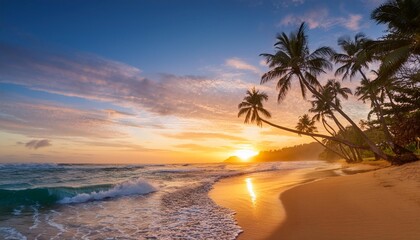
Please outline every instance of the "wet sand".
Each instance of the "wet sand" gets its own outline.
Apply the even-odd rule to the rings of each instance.
[[[297,240],[314,239],[333,240],[337,239],[346,240],[360,239],[379,240],[393,240],[397,239],[412,240],[420,240],[420,162],[397,167],[391,167],[371,172],[322,180],[317,182],[302,185],[284,192],[281,196],[281,200],[285,208],[287,219],[268,239]]]
[[[216,184],[210,193],[210,197],[219,205],[232,209],[236,212],[236,219],[244,231],[239,235],[238,240],[278,239],[285,240],[294,239],[298,240],[361,239],[390,239],[420,239],[420,162],[397,167],[390,167],[374,171],[345,176],[331,177],[336,175],[333,171],[316,169],[292,170],[285,172],[268,172],[241,176],[225,179]],[[359,172],[357,167],[352,167],[351,171]]]
[[[239,235],[238,240],[251,240],[268,239],[285,219],[285,211],[279,199],[279,194],[295,185],[316,179],[336,175],[332,170],[318,169],[305,169],[303,170],[292,170],[277,172],[266,172],[246,175],[224,179],[214,185],[214,188],[210,191],[209,196],[219,205],[234,210],[236,213],[235,218],[244,231]]]

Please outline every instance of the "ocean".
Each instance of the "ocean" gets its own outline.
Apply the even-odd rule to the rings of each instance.
[[[280,174],[284,170],[321,167],[329,164],[321,161],[299,161],[297,162],[277,162],[239,165],[217,164],[190,164],[132,165],[48,164],[0,164],[0,239],[172,239],[235,239],[242,230],[236,223],[233,211],[216,205],[207,195],[215,182],[222,178],[268,171],[276,171]]]

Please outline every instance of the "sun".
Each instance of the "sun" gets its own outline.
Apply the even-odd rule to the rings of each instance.
[[[236,150],[234,154],[236,156],[240,158],[241,160],[246,161],[250,159],[252,157],[258,154],[259,152],[249,149],[239,149],[241,150]]]

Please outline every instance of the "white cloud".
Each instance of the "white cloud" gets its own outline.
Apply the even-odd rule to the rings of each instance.
[[[225,64],[230,67],[241,70],[246,70],[251,71],[255,73],[260,73],[260,70],[256,67],[238,58],[229,58],[231,59],[227,59]]]
[[[312,10],[306,13],[301,16],[290,14],[286,16],[280,21],[279,25],[282,26],[298,25],[302,22],[306,22],[309,29],[313,29],[318,28],[328,29],[335,26],[341,26],[354,31],[361,29],[360,25],[362,18],[362,16],[358,14],[350,14],[346,17],[333,17],[329,15],[328,9],[322,8],[323,9]]]
[[[268,65],[266,61],[267,60],[262,59],[259,61],[259,65],[264,67],[268,67]]]
[[[302,0],[292,0],[293,3],[298,4],[302,4],[306,1]]]
[[[350,18],[344,24],[348,29],[356,31],[360,29],[360,22],[362,18],[362,16],[360,15],[356,15],[350,14]]]

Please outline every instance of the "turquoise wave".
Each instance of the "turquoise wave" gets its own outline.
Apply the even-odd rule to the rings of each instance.
[[[35,205],[40,206],[50,206],[65,198],[70,198],[78,195],[79,194],[88,194],[93,192],[106,191],[112,188],[114,186],[110,184],[106,184],[102,185],[98,185],[79,187],[62,187],[40,188],[36,188],[17,190],[12,190],[0,189],[0,213],[8,213],[12,212],[15,208]]]

